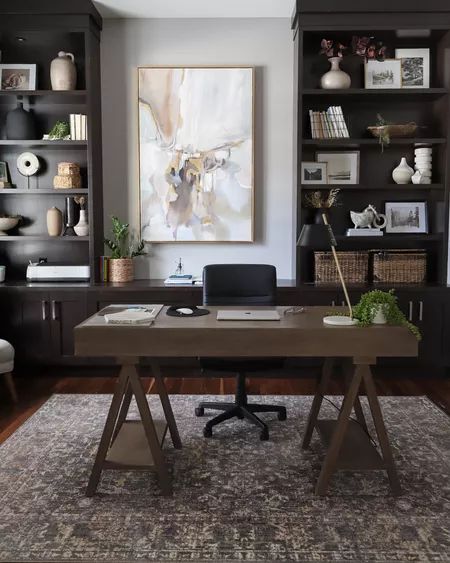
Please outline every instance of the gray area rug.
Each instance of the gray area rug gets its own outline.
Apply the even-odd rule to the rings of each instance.
[[[311,397],[263,397],[262,401],[284,404],[288,407],[288,421],[279,423],[273,415],[265,416],[270,422],[270,442],[260,442],[257,429],[241,421],[221,425],[210,440],[202,437],[204,420],[192,415],[199,396],[172,396],[172,402],[184,446],[182,450],[174,451],[168,438],[167,454],[174,473],[174,497],[160,497],[153,473],[105,471],[97,496],[89,499],[83,495],[111,398],[105,395],[55,395],[11,437],[0,448],[0,560],[101,561],[206,561],[407,562],[450,561],[450,418],[425,398],[382,398],[381,402],[405,494],[397,499],[389,496],[385,473],[341,473],[333,478],[329,496],[324,498],[312,495],[320,466],[321,445],[315,434],[311,451],[303,452],[300,445]],[[323,414],[336,418],[336,410],[324,403]],[[150,397],[151,409],[161,412],[158,397]]]

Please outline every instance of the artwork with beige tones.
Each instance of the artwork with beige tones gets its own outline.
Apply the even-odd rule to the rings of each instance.
[[[250,67],[212,68],[208,67],[170,68],[139,68],[139,143],[141,236],[147,242],[253,242],[254,172],[253,168],[254,132],[253,89],[254,69]]]

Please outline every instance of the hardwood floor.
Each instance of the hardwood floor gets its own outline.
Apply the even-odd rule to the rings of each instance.
[[[81,394],[112,393],[115,382],[115,376],[48,376],[28,377],[19,377],[15,379],[20,403],[13,405],[3,383],[0,389],[0,443],[6,439],[35,412],[39,409],[52,394],[58,393]],[[415,378],[376,377],[377,392],[381,395],[426,395],[450,415],[450,378],[424,376]],[[234,394],[234,378],[180,377],[168,377],[166,383],[170,394]],[[290,379],[278,378],[273,379],[263,378],[248,379],[248,390],[250,394],[258,394],[309,395],[314,393],[316,379],[303,377]],[[337,377],[332,383],[329,394],[341,394],[343,390],[342,381]],[[144,382],[151,393],[153,388],[153,380],[149,378]]]

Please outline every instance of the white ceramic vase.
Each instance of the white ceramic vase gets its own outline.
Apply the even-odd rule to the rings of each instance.
[[[321,78],[321,89],[346,89],[350,88],[351,83],[351,79],[349,75],[345,72],[340,69],[341,57],[330,57],[329,60],[331,67],[329,71],[324,74]]]
[[[53,207],[47,210],[47,228],[49,236],[56,237],[60,236],[62,231],[63,223],[63,216],[61,211],[57,207]]]
[[[399,165],[394,169],[392,173],[392,177],[395,183],[400,184],[406,184],[410,183],[412,177],[415,171],[408,165],[405,157],[402,157]]]
[[[70,90],[76,90],[76,85],[77,73],[73,54],[62,51],[60,51],[55,59],[51,63],[50,74],[52,89],[65,91]]]
[[[86,210],[81,209],[83,210],[80,210],[79,222],[74,226],[74,230],[77,236],[88,236],[89,232],[89,225],[88,223]]]

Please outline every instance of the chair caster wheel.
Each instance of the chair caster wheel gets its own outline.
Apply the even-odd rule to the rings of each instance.
[[[287,413],[285,409],[284,411],[278,412],[278,420],[281,421],[285,421],[287,418]]]
[[[203,436],[207,438],[210,437],[212,437],[212,429],[207,426],[205,426],[203,430]]]
[[[263,430],[262,430],[260,434],[260,439],[261,441],[265,441],[269,440],[269,433],[267,429]]]
[[[202,407],[196,407],[195,410],[195,414],[197,417],[201,417],[204,416],[204,408]]]

